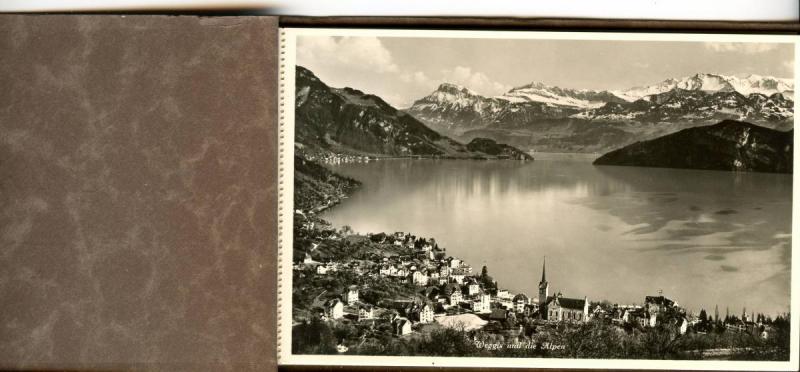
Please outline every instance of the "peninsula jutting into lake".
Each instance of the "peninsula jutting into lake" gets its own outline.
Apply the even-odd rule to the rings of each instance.
[[[311,42],[295,73],[294,212],[292,290],[292,354],[395,355],[630,359],[789,360],[793,133],[793,80],[760,75],[738,76],[700,72],[642,87],[597,89],[562,88],[538,82],[522,84],[493,96],[450,82],[437,83],[432,92],[400,109],[386,99],[355,84],[335,88],[316,69],[329,70],[318,57],[331,48],[376,45],[343,38]],[[412,84],[426,74],[404,77],[400,64],[380,74],[400,74],[398,82]],[[364,85],[371,85],[341,63],[337,71]],[[403,51],[403,40],[376,40]],[[484,79],[466,79],[489,90]],[[438,45],[436,39],[415,46]]]

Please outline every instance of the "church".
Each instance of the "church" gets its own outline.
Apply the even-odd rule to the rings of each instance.
[[[565,297],[559,292],[551,297],[549,294],[549,284],[546,279],[546,258],[543,262],[542,275],[539,285],[538,301],[540,318],[549,322],[567,322],[576,323],[589,321],[589,302],[587,296],[582,299],[569,298]]]

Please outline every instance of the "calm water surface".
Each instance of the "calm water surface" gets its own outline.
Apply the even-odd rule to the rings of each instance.
[[[772,313],[788,311],[791,244],[791,175],[601,166],[593,166],[587,156],[537,155],[536,162],[444,160],[386,160],[364,164],[337,165],[330,168],[364,182],[361,190],[323,216],[337,226],[348,225],[360,233],[405,231],[435,239],[449,254],[463,258],[478,270],[485,264],[501,286],[516,292],[536,294],[543,257],[547,255],[547,273],[552,291],[561,291],[566,297],[587,297],[622,303],[638,303],[659,291],[697,312],[702,306],[711,311],[717,303],[723,316],[726,305],[737,315],[745,305],[749,311]]]

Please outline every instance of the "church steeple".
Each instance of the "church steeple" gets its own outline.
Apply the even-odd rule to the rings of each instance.
[[[540,284],[541,286],[541,283],[546,283],[546,255],[543,260],[542,273]]]
[[[545,306],[548,298],[549,285],[546,279],[546,256],[543,261],[542,272],[542,276],[541,280],[539,284],[539,295],[538,297],[540,309]]]

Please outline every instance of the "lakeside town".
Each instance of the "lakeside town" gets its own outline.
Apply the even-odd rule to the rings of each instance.
[[[712,311],[689,312],[663,293],[643,293],[641,304],[621,304],[590,298],[590,294],[552,292],[546,270],[569,268],[549,268],[543,256],[537,293],[515,293],[502,287],[490,274],[490,268],[485,266],[478,270],[438,245],[434,238],[420,237],[407,232],[358,234],[346,226],[336,229],[316,214],[339,203],[354,186],[342,187],[346,179],[326,170],[325,183],[340,185],[322,199],[316,194],[314,202],[294,204],[307,206],[295,209],[293,284],[293,351],[300,353],[321,353],[387,355],[443,355],[695,359],[779,359],[788,354],[788,314],[770,316],[743,309],[738,316],[725,307],[723,315],[717,305]]]

